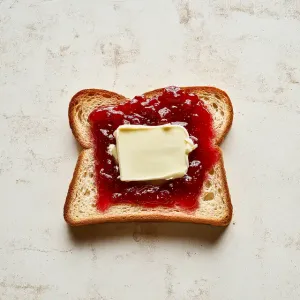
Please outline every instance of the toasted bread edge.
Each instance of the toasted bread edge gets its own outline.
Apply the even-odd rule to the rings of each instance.
[[[162,221],[189,222],[207,224],[218,226],[225,226],[229,224],[232,218],[233,211],[224,164],[222,152],[220,148],[221,155],[220,156],[220,163],[222,171],[222,175],[221,180],[228,211],[224,218],[219,220],[196,218],[198,219],[192,218],[188,215],[184,217],[175,216],[170,213],[170,215],[153,214],[145,216],[141,213],[128,216],[117,215],[103,218],[96,218],[86,219],[82,221],[77,221],[73,220],[69,213],[72,202],[80,166],[82,163],[83,153],[83,149],[79,155],[79,156],[69,188],[64,207],[64,219],[69,225],[74,226],[93,224],[108,222],[148,221]],[[112,96],[110,98],[117,97],[118,102],[125,101],[127,98],[121,95],[106,90],[94,89],[85,89],[75,94],[72,98],[69,107],[69,121],[72,132],[76,139],[81,145],[83,148],[88,149],[92,147],[92,143],[88,143],[82,139],[80,134],[77,130],[74,117],[75,115],[74,109],[75,103],[78,104],[81,96],[87,93],[93,93],[100,96],[104,93]],[[233,119],[233,109],[231,101],[226,92],[214,87],[204,86],[206,87],[182,87],[186,90],[200,89],[210,93],[219,94],[228,106],[229,119],[222,134],[217,138],[216,143],[218,146],[222,142],[229,131],[231,127]],[[164,89],[158,89],[143,94],[148,98],[160,92]]]

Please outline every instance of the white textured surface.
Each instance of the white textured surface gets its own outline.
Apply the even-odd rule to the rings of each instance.
[[[0,0],[0,205],[0,299],[69,299],[73,300],[172,299],[234,300],[239,299],[300,299],[300,169],[299,165],[300,131],[300,1],[228,1],[222,0],[208,1],[84,1]],[[223,146],[225,162],[235,213],[232,224],[226,230],[190,224],[112,224],[70,230],[63,221],[62,208],[77,156],[77,148],[68,126],[67,109],[69,98],[81,88],[96,87],[114,90],[129,96],[170,84],[181,85],[214,85],[227,91],[231,97],[235,108],[234,126]]]

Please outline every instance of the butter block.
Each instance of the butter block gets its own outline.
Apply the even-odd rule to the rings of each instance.
[[[121,126],[115,131],[116,143],[116,149],[110,145],[108,150],[115,158],[119,165],[120,177],[120,181],[136,181],[167,180],[183,177],[187,172],[189,164],[187,155],[197,147],[189,137],[187,130],[183,127],[179,125],[175,125],[167,124],[168,125],[154,126],[126,125]]]

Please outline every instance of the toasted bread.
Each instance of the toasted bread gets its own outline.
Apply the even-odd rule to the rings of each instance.
[[[64,217],[67,223],[74,226],[80,225],[110,222],[139,221],[172,221],[202,223],[220,226],[228,225],[232,217],[232,207],[221,150],[219,146],[228,132],[231,126],[233,118],[233,110],[231,102],[227,94],[223,91],[213,87],[183,87],[182,89],[189,93],[193,93],[203,100],[207,108],[213,117],[213,125],[215,132],[215,144],[218,148],[220,152],[220,158],[209,173],[204,183],[202,191],[199,197],[199,207],[193,211],[189,211],[176,207],[161,207],[149,208],[141,206],[129,204],[121,204],[113,205],[105,211],[98,210],[96,205],[97,199],[97,188],[95,180],[95,165],[92,134],[88,120],[89,115],[96,107],[111,105],[116,105],[129,99],[114,92],[97,89],[89,89],[78,92],[72,99],[69,106],[69,116],[70,126],[75,137],[80,144],[84,149],[81,151],[69,189],[64,208]],[[152,98],[161,94],[163,89],[158,89],[144,94],[145,98]]]

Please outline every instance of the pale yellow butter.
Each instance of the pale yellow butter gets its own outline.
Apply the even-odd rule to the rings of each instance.
[[[110,145],[108,150],[111,155],[113,155],[119,164],[120,176],[121,181],[146,181],[163,179],[168,180],[183,177],[187,172],[189,164],[187,155],[197,147],[189,137],[187,130],[183,127],[179,125],[175,125],[167,124],[168,125],[156,126],[122,125],[115,131],[116,143],[116,147]]]

